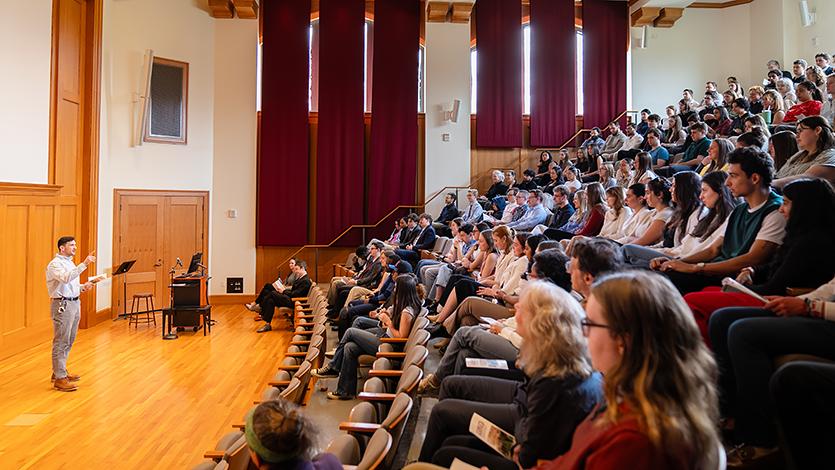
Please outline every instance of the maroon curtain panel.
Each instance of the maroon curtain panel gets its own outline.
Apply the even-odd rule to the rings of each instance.
[[[576,96],[576,39],[574,19],[574,0],[531,0],[531,145],[535,147],[556,147],[561,145],[575,133]]]
[[[285,0],[262,2],[263,28],[261,126],[257,194],[258,210],[257,245],[302,245],[307,243],[308,217],[308,206],[305,202],[308,194],[309,141],[308,132],[308,49],[311,0]]]
[[[523,48],[521,22],[521,0],[478,0],[475,7],[477,47],[477,96],[476,141],[478,147],[522,147],[523,67]]]
[[[369,167],[367,173],[367,222],[373,224],[397,206],[414,204],[416,195],[417,149],[417,85],[419,42],[420,10],[418,0],[376,0],[374,8],[374,62],[373,75],[382,79],[374,80],[372,89],[373,101],[370,143]]]
[[[316,177],[316,243],[329,243],[352,224],[362,224],[364,211],[364,70],[364,0],[320,0],[319,96],[319,125],[318,129]]]
[[[584,100],[584,127],[605,126],[608,122],[626,109],[626,92],[627,50],[629,20],[627,2],[600,0],[583,0],[583,24],[584,84],[583,88]]]

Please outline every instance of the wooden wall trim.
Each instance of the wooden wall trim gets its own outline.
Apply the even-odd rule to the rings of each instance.
[[[721,3],[699,2],[692,3],[686,7],[689,8],[717,9],[719,9],[732,7],[735,6],[747,4],[753,2],[753,0],[731,0]]]
[[[28,196],[33,195],[54,196],[58,196],[62,187],[61,185],[43,184],[20,183],[0,182],[0,195],[19,195]]]
[[[209,304],[214,305],[238,305],[255,301],[256,295],[254,294],[217,294],[217,295],[208,295]]]

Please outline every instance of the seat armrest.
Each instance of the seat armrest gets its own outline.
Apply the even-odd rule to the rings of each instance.
[[[310,336],[314,333],[313,332],[312,330],[307,330],[305,331],[297,331],[293,333],[295,337],[296,336]]]
[[[339,425],[339,429],[344,431],[357,433],[368,434],[372,434],[382,426],[380,424],[370,423],[348,422],[341,422]]]
[[[376,355],[377,358],[381,358],[400,359],[405,358],[406,354],[405,352],[377,352]]]
[[[296,311],[309,312],[313,311],[313,308],[311,307],[302,307],[300,308],[296,308]]]
[[[308,297],[296,297],[290,299],[295,302],[296,301],[302,302],[303,301],[307,301],[308,299]]]
[[[386,393],[364,392],[360,392],[357,398],[364,401],[381,402],[391,402],[395,399],[396,395],[392,393]]]
[[[289,381],[272,381],[268,382],[268,385],[274,387],[285,387],[289,385],[291,381],[287,380]]]
[[[220,460],[224,457],[225,453],[226,452],[213,450],[214,451],[208,451],[204,453],[204,458],[209,459],[216,461]]]
[[[408,340],[408,338],[392,338],[384,337],[379,339],[380,343],[401,344],[405,344]]]
[[[300,319],[311,320],[315,318],[315,315],[296,315],[295,318]]]
[[[245,430],[245,423],[233,423],[232,426],[233,428],[241,430],[241,431]]]
[[[369,377],[400,377],[404,373],[400,370],[375,370],[373,369],[368,372]]]
[[[815,290],[812,288],[786,287],[786,292],[788,296],[794,296],[794,297],[806,294]]]
[[[291,340],[290,345],[307,346],[310,344],[310,341],[292,341]]]
[[[300,366],[301,365],[280,365],[278,370],[293,371],[298,370]]]
[[[289,352],[285,353],[285,357],[304,357],[308,354],[307,353],[306,351],[303,351],[299,352]]]

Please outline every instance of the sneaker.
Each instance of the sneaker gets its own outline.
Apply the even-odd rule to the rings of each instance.
[[[259,333],[262,333],[271,331],[272,329],[270,324],[266,324],[264,325],[255,332]]]
[[[262,310],[261,309],[260,305],[254,302],[245,305],[248,310],[255,312],[259,312]]]
[[[339,376],[339,372],[327,365],[327,366],[320,368],[314,369],[311,371],[311,375],[318,378],[334,378]]]
[[[739,468],[748,467],[757,462],[761,462],[765,459],[775,456],[778,450],[778,447],[769,448],[759,447],[743,444],[736,446],[727,453],[727,468]]]
[[[355,397],[349,395],[341,394],[340,394],[336,392],[328,392],[326,397],[330,400],[351,400]]]
[[[326,357],[331,358],[335,355],[336,348],[335,350],[335,348],[331,350],[326,352],[325,355]]]
[[[423,393],[438,389],[440,385],[436,375],[434,374],[430,374],[420,381],[418,388],[418,393]]]

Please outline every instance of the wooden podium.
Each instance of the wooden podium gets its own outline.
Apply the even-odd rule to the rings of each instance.
[[[169,287],[171,292],[171,306],[163,311],[163,339],[177,339],[176,333],[172,332],[172,328],[191,328],[196,332],[201,326],[205,337],[207,331],[211,333],[211,306],[208,302],[207,287],[209,276],[203,275],[186,275],[174,277]]]

